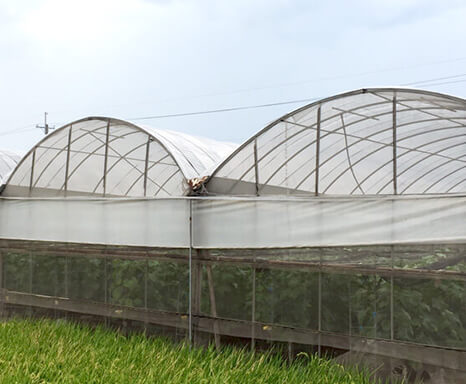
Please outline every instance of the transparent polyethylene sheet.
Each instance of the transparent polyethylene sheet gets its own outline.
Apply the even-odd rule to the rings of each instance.
[[[126,245],[142,245],[184,247],[189,247],[189,200],[75,200],[71,199],[53,200],[12,200],[0,199],[0,238],[42,240],[87,243]]]
[[[459,242],[466,241],[466,197],[453,197],[449,198],[389,198],[385,199],[369,198],[357,198],[293,200],[272,201],[262,200],[241,201],[199,200],[195,201],[193,207],[194,246],[201,248],[251,248],[274,247],[327,246],[369,244],[385,244],[417,242],[455,241]]]
[[[8,150],[4,150],[0,149],[0,186],[6,181],[7,177],[14,168],[21,158],[20,155],[15,153]]]
[[[210,192],[220,194],[307,194],[311,193],[349,195],[392,194],[461,193],[466,191],[466,135],[466,100],[420,90],[394,89],[381,88],[355,91],[325,99],[299,109],[284,116],[271,124],[248,141],[217,169],[207,187]]]
[[[466,242],[466,196],[455,197],[343,198],[286,199],[270,200],[260,198],[244,199],[196,198],[131,200],[107,199],[98,200],[58,199],[0,199],[0,238],[39,240],[166,247],[189,247],[191,243],[196,248],[249,248],[335,246],[373,244],[387,244],[425,242]],[[192,204],[192,238],[190,238],[190,204]]]
[[[183,196],[189,191],[187,180],[191,178],[205,176],[234,149],[235,145],[191,136],[177,132],[160,130],[147,127],[141,127],[125,121],[103,117],[83,119],[67,125],[53,132],[36,145],[24,158],[11,177],[3,194],[4,196],[25,197],[88,196],[139,197],[152,197]]]

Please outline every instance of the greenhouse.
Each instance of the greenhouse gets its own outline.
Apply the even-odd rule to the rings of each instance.
[[[5,150],[0,149],[0,186],[2,186],[4,181],[13,170],[15,168],[21,157],[20,155],[15,153],[11,151]]]
[[[309,104],[274,121],[240,146],[147,127],[112,118],[90,117],[66,125],[48,135],[23,157],[5,182],[0,200],[0,251],[2,271],[2,312],[5,317],[16,315],[64,317],[184,339],[197,344],[213,343],[218,347],[227,342],[264,350],[278,346],[291,357],[303,351],[329,355],[344,364],[363,364],[382,377],[405,377],[408,381],[457,382],[466,376],[466,99],[426,91],[398,88],[371,88],[344,93]]]

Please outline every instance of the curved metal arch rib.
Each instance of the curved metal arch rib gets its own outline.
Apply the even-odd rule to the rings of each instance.
[[[180,172],[185,180],[187,177],[176,156],[167,147],[164,142],[157,137],[154,133],[129,121],[107,117],[97,116],[91,116],[74,121],[63,126],[54,131],[49,135],[43,138],[27,152],[27,153],[18,163],[6,182],[6,187],[10,184],[19,169],[24,166],[27,167],[25,162],[32,157],[34,152],[40,148],[48,149],[47,143],[57,137],[66,130],[89,121],[100,121],[105,124],[108,124],[109,130],[113,126],[123,126],[135,130],[123,136],[137,132],[141,132],[149,137],[151,141],[155,141],[166,153],[164,159],[170,157],[177,169],[176,173]],[[53,156],[43,168],[41,172],[35,180],[30,181],[34,183],[29,185],[30,189],[35,187],[37,183],[48,168],[57,158],[61,154],[69,150],[69,143],[68,142],[61,148],[56,148],[57,153]],[[110,144],[110,142],[100,142],[96,149],[87,153],[87,155],[68,175],[68,179],[71,178],[78,168],[83,165],[88,157]],[[92,134],[92,129],[90,132],[74,137],[70,144],[72,144],[88,134]],[[135,149],[131,148],[122,155],[118,154],[120,157],[119,161],[128,153],[132,153]],[[150,180],[161,190],[166,183],[162,182],[162,186],[153,180]],[[56,175],[66,166],[63,164],[58,171],[53,174]],[[56,145],[61,138],[52,142],[52,145]],[[65,181],[61,186],[60,190],[64,189]],[[103,176],[98,182],[98,185],[102,183]],[[107,174],[113,167],[113,166],[106,170]],[[170,174],[170,179],[173,175],[173,170]],[[95,189],[90,194],[95,194]],[[98,129],[106,128],[101,126]],[[152,165],[146,169],[151,169]],[[31,164],[31,168],[34,166]]]
[[[281,181],[269,183],[272,179],[281,169],[310,145],[320,147],[316,142],[331,133],[335,133],[356,139],[356,142],[349,143],[345,141],[345,147],[337,152],[346,151],[346,156],[350,156],[348,149],[358,143],[366,141],[380,144],[384,147],[393,147],[403,149],[409,152],[416,152],[425,153],[427,157],[434,156],[436,151],[428,151],[420,150],[424,145],[404,146],[398,146],[408,138],[416,138],[424,133],[431,133],[435,131],[431,129],[411,134],[407,137],[394,135],[395,142],[387,143],[371,139],[372,136],[393,130],[395,132],[409,125],[427,123],[440,124],[443,130],[466,127],[466,100],[445,94],[423,90],[397,87],[360,89],[336,95],[308,104],[282,116],[265,127],[245,142],[216,168],[209,179],[228,177],[227,175],[219,175],[224,167],[235,161],[235,157],[267,133],[283,123],[290,123],[302,128],[296,131],[284,140],[282,139],[275,143],[256,159],[254,164],[249,164],[238,178],[233,178],[229,188],[230,193],[235,193],[237,184],[242,181],[243,177],[256,167],[266,167],[265,158],[271,155],[289,140],[300,135],[307,130],[314,130],[317,123],[313,118],[309,124],[300,124],[299,120],[295,121],[295,116],[302,112],[324,107],[327,103],[347,98],[349,99],[342,110],[338,104],[334,105],[330,104],[337,113],[331,113],[320,120],[322,135],[287,155],[283,162],[266,171],[267,179],[262,181],[256,180],[259,192],[263,192],[265,187],[276,187],[297,192],[301,184],[317,171],[314,169],[294,188],[285,187]],[[385,104],[389,105],[393,102],[396,107],[396,114],[402,116],[400,121],[392,127],[369,132],[367,136],[355,134],[355,129],[369,119],[374,119],[380,116],[391,115],[390,111],[380,113],[380,106]],[[336,132],[341,130],[341,126],[334,129],[326,129],[325,122],[346,114],[361,117],[343,126],[354,125],[353,132]],[[403,153],[398,156],[394,150],[394,156],[392,160],[379,166],[370,176],[374,175],[379,169],[393,162],[403,158]],[[358,189],[364,193],[362,185],[368,178],[361,180],[353,173],[357,185],[351,193]],[[358,97],[365,94],[369,94],[379,98],[379,101],[372,99],[361,102]],[[350,160],[350,168],[357,163],[365,160],[370,156],[366,156],[354,163]],[[342,177],[350,169],[346,168],[343,172],[339,173],[336,178]],[[449,159],[440,149],[438,156]],[[298,172],[301,166],[297,165],[297,169],[293,170],[292,174]],[[447,126],[441,121],[456,125]],[[351,105],[351,98],[355,99],[355,103]],[[322,192],[327,193],[330,185]],[[412,117],[405,114],[413,112]],[[368,155],[378,151],[371,150]],[[376,194],[383,193],[381,188]],[[393,173],[395,179],[396,171],[395,167]],[[306,191],[313,195],[315,191]],[[331,154],[331,159],[338,154]],[[442,110],[450,112],[442,114]],[[258,174],[263,174],[259,168]],[[320,153],[315,153],[318,158]],[[406,193],[405,189],[400,193]],[[376,127],[377,123],[371,126]],[[334,180],[332,185],[338,180]]]

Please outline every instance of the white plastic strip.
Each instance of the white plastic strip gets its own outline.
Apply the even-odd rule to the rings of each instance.
[[[362,198],[294,200],[243,200],[239,201],[197,200],[193,202],[194,232],[194,248],[252,248],[361,245],[366,244],[388,244],[422,242],[466,242],[466,197],[456,197],[442,198],[431,198],[409,199],[403,198],[383,199]]]
[[[466,196],[451,197],[333,198],[290,199],[242,198],[192,198],[192,243],[194,248],[269,248],[414,243],[443,243],[447,242],[466,243]],[[161,247],[190,247],[189,210],[190,198],[160,199],[0,199],[0,238]]]
[[[0,238],[57,241],[85,243],[146,246],[167,247],[189,247],[189,200],[159,200],[155,199],[139,200],[113,200],[29,199],[0,199]]]

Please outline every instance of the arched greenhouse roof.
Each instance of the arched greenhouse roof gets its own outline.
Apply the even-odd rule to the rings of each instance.
[[[78,196],[89,195],[127,197],[179,196],[189,193],[188,180],[209,175],[214,168],[230,153],[235,149],[237,145],[192,136],[177,132],[160,130],[117,119],[105,117],[89,117],[68,124],[52,132],[31,149],[18,165],[8,180],[3,196]]]
[[[0,186],[5,182],[7,178],[10,173],[15,167],[22,157],[18,154],[8,150],[0,149]]]
[[[448,95],[421,90],[398,88],[370,88],[344,93],[312,103],[287,114],[273,122],[243,144],[220,165],[207,183],[208,192],[216,194],[279,194],[352,195],[462,193],[466,192],[466,100]]]

